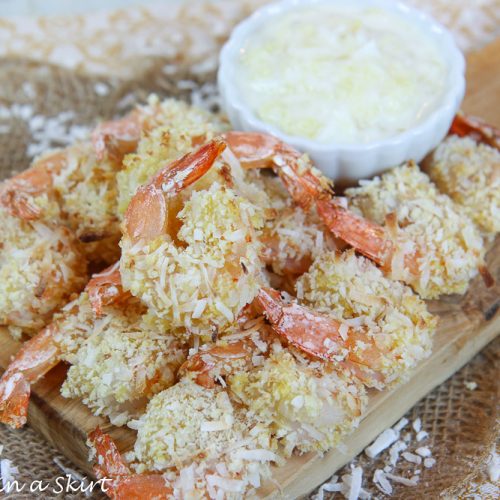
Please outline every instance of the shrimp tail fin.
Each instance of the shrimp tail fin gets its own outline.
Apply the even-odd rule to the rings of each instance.
[[[119,266],[119,262],[117,262],[98,274],[94,274],[87,284],[85,289],[88,293],[92,309],[96,317],[102,317],[104,306],[115,304],[130,298],[131,294],[123,289],[121,281],[121,276]]]
[[[243,167],[248,169],[257,168],[272,168],[281,179],[294,201],[306,211],[310,209],[318,199],[330,198],[334,195],[332,182],[311,166],[308,158],[298,151],[287,145],[271,135],[254,132],[237,132],[231,131],[222,135],[231,150],[241,163]]]
[[[9,365],[0,380],[0,421],[5,423],[15,428],[21,427],[26,423],[31,384],[36,382],[60,361],[60,351],[54,340],[54,336],[58,329],[57,322],[53,322],[24,344]]]
[[[227,145],[221,139],[214,139],[196,150],[165,166],[154,176],[150,183],[140,187],[130,202],[124,218],[124,231],[135,243],[141,239],[149,241],[163,234],[167,228],[169,217],[169,212],[166,198],[174,196],[195,182],[208,172]]]
[[[384,268],[390,265],[390,261],[393,251],[392,244],[384,228],[362,217],[357,215],[331,200],[318,200],[317,205],[318,213],[325,224],[334,235],[349,244],[356,250],[372,260]]]
[[[345,358],[347,353],[339,334],[340,323],[335,319],[294,302],[288,302],[283,299],[278,291],[270,288],[262,288],[256,298],[256,307],[260,309],[271,325],[274,332],[299,349],[315,357],[326,360],[335,361]]]
[[[470,116],[466,116],[462,114],[457,114],[452,123],[449,133],[462,137],[470,136],[475,140],[486,144],[500,150],[500,130],[476,117]]]
[[[142,128],[141,117],[138,110],[134,110],[123,118],[102,123],[92,132],[91,139],[95,154],[98,161],[102,161],[107,155],[111,158],[117,161],[121,161],[125,155],[134,151],[140,139]]]
[[[172,489],[161,474],[133,474],[125,463],[116,445],[110,436],[98,427],[88,435],[88,444],[95,453],[96,457],[96,464],[94,468],[94,472],[99,479],[106,480],[103,486],[103,491],[111,498],[115,500],[141,500],[147,498],[166,498],[170,497],[172,493]]]
[[[30,384],[22,373],[5,372],[0,381],[0,422],[17,429],[22,427],[26,424],[28,411],[28,407],[30,396]]]
[[[129,475],[131,470],[127,467],[122,458],[115,443],[109,435],[105,433],[98,427],[88,435],[88,443],[95,452],[98,459],[94,471],[99,478],[106,477],[115,479],[119,477]]]

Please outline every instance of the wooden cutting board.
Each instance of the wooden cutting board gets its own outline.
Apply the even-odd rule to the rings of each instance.
[[[284,467],[276,469],[274,477],[281,487],[286,498],[295,498],[311,491],[366,447],[381,431],[390,426],[436,386],[440,384],[466,363],[500,332],[500,237],[487,255],[488,268],[498,282],[495,287],[487,290],[479,277],[473,281],[467,294],[462,297],[452,296],[429,304],[431,311],[439,315],[440,319],[432,356],[417,368],[408,382],[395,389],[371,393],[368,412],[357,430],[345,440],[346,448],[341,452],[335,450],[320,458],[314,455],[294,456]],[[76,400],[65,400],[58,391],[67,369],[61,365],[54,369],[40,382],[33,387],[29,411],[29,423],[74,463],[91,475],[91,466],[87,461],[88,451],[85,443],[87,433],[99,425],[115,439],[121,450],[129,449],[134,441],[134,433],[126,429],[113,428],[106,420],[91,415],[88,409]],[[467,92],[464,108],[466,112],[480,116],[500,127],[500,39],[479,52],[468,57]],[[0,369],[5,369],[11,357],[21,346],[4,331],[0,330]],[[260,493],[264,497],[277,495],[277,487],[271,483],[262,487]]]

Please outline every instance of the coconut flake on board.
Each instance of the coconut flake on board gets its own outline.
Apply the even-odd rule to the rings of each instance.
[[[389,496],[393,494],[395,484],[407,487],[416,487],[419,483],[422,465],[427,469],[433,467],[436,462],[429,447],[420,446],[419,442],[429,436],[428,432],[422,429],[422,422],[420,418],[413,420],[410,425],[410,420],[403,416],[394,426],[383,431],[364,451],[364,456],[361,455],[350,464],[350,472],[342,475],[338,473],[331,478],[319,488],[314,496],[314,500],[323,500],[328,493],[339,493],[345,498],[372,498],[370,490],[377,490]],[[363,465],[367,464],[367,457],[375,463],[383,462],[381,468],[377,468],[371,478],[363,472]],[[399,463],[404,464],[403,469],[398,472]],[[414,465],[413,469],[408,470],[408,464]],[[407,426],[410,431],[401,433]],[[364,477],[365,489],[361,488]],[[405,462],[400,462],[401,458]]]

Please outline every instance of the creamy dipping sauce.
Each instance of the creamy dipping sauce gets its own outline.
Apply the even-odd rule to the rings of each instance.
[[[430,114],[444,93],[447,75],[447,66],[437,46],[420,29],[398,14],[378,8],[322,3],[306,7],[296,7],[280,17],[274,17],[249,37],[240,52],[236,82],[241,95],[259,118],[289,135],[303,137],[323,143],[365,143],[389,138],[412,127]]]

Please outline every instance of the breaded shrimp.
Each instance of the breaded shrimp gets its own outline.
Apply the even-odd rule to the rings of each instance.
[[[183,345],[167,332],[151,329],[142,322],[142,308],[134,307],[130,300],[124,305],[124,310],[107,308],[101,319],[96,321],[92,333],[71,358],[72,363],[61,389],[62,395],[67,398],[81,398],[82,402],[95,414],[108,416],[113,425],[123,425],[140,414],[151,397],[175,382],[177,370],[187,356],[187,347]]]
[[[496,147],[491,146],[493,137],[489,135],[484,138],[482,134],[477,135],[478,124],[462,116],[458,118],[461,126],[458,135],[451,135],[442,142],[432,154],[426,163],[426,170],[439,189],[451,197],[481,229],[485,234],[492,238],[500,231],[500,141],[498,131],[496,137]],[[451,131],[456,130],[456,125]]]
[[[231,149],[246,168],[272,167],[277,173],[296,203],[307,210],[315,206],[323,222],[333,234],[376,262],[389,276],[409,284],[424,298],[431,298],[450,293],[464,293],[471,278],[480,270],[488,278],[488,273],[484,269],[484,249],[482,240],[473,223],[461,213],[448,197],[439,194],[423,173],[414,165],[403,166],[369,182],[363,182],[363,187],[347,190],[354,213],[339,200],[333,199],[331,186],[326,178],[312,166],[308,158],[271,136],[255,133],[230,132],[224,135]]]
[[[161,497],[184,498],[206,497],[211,498],[240,498],[244,495],[249,495],[260,486],[262,478],[270,477],[270,462],[280,460],[274,451],[276,447],[268,430],[243,409],[230,400],[227,393],[220,388],[209,391],[187,379],[158,394],[150,402],[145,413],[134,425],[138,432],[133,451],[126,455],[129,465],[122,459],[111,440],[99,431],[92,433],[89,437],[89,444],[94,448],[97,461],[96,470],[98,477],[110,477],[114,480],[112,484],[112,498],[130,498],[130,484],[134,483],[134,488],[140,488],[141,498],[151,498],[153,492]]]
[[[175,382],[175,372],[186,357],[186,348],[166,332],[152,329],[143,322],[145,308],[139,301],[122,290],[119,278],[112,269],[92,279],[83,293],[54,316],[53,322],[24,345],[14,358],[0,380],[0,420],[15,427],[25,425],[31,384],[43,377],[50,369],[62,360],[72,364],[62,390],[64,397],[81,397],[83,401],[94,413],[108,415],[115,425],[122,425],[143,410],[149,397]]]
[[[347,251],[342,253],[328,252],[319,257],[307,272],[296,283],[297,296],[302,303],[341,322],[343,331],[339,332],[349,349],[348,364],[365,384],[380,388],[404,380],[418,363],[430,355],[432,346],[432,339],[436,329],[437,318],[428,312],[425,302],[408,287],[401,283],[390,280],[368,259],[355,255],[353,251]]]
[[[466,214],[447,196],[438,192],[437,188],[417,166],[410,162],[370,181],[364,181],[360,187],[348,189],[346,193],[349,200],[349,207],[379,225],[389,220],[389,225],[396,225],[399,232],[420,249],[415,264],[419,271],[409,283],[423,298],[435,298],[441,295],[454,293],[463,294],[467,289],[470,281],[484,265],[485,250],[482,238],[476,227]],[[392,274],[396,279],[405,274],[404,255],[394,254],[392,266]]]
[[[4,208],[0,206],[0,218],[3,223],[0,239],[0,325],[5,326],[14,337],[20,338],[22,333],[32,335],[45,326],[50,320],[54,312],[71,299],[73,294],[80,292],[87,280],[87,266],[80,243],[66,227],[36,220],[24,220],[13,216]]]
[[[215,343],[202,346],[197,353],[189,357],[180,370],[180,375],[185,378],[191,378],[199,385],[211,389],[220,384],[228,387],[230,395],[252,412],[262,424],[269,428],[284,448],[281,453],[289,457],[294,449],[302,452],[313,451],[325,451],[339,442],[341,438],[356,426],[366,405],[365,388],[358,378],[349,376],[349,371],[332,363],[312,358],[290,347],[265,324],[261,317],[249,320],[231,335]]]
[[[171,331],[211,337],[231,325],[245,305],[251,302],[262,283],[261,269],[263,265],[260,259],[261,245],[257,237],[257,231],[262,225],[262,216],[258,208],[224,184],[213,182],[209,188],[203,189],[204,176],[212,167],[224,169],[224,163],[218,159],[225,146],[223,142],[214,140],[167,166],[156,175],[150,183],[139,188],[128,207],[123,224],[122,254],[120,268],[124,287],[147,305],[152,321],[159,321]]]

